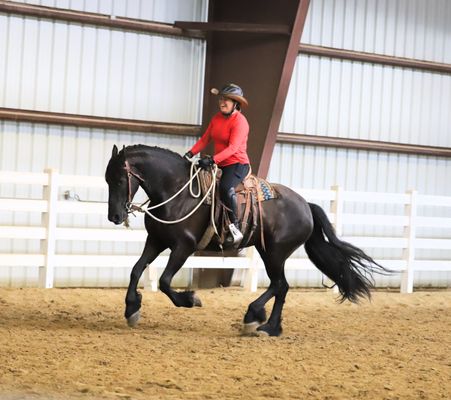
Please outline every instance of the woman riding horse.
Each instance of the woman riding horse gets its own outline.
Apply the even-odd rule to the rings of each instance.
[[[210,221],[210,206],[202,203],[187,189],[193,165],[178,154],[164,149],[141,145],[127,146],[119,152],[115,145],[105,175],[109,189],[108,219],[116,224],[124,223],[130,211],[130,205],[139,186],[147,193],[153,214],[146,213],[144,221],[148,236],[141,256],[132,269],[126,300],[125,316],[129,325],[134,326],[140,318],[141,296],[137,289],[138,282],[147,265],[151,263],[166,249],[170,249],[169,260],[159,280],[160,290],[168,296],[177,307],[193,307],[201,304],[193,291],[177,291],[170,287],[172,278],[182,267],[189,256],[195,252]],[[278,194],[277,198],[261,203],[265,219],[257,219],[257,233],[260,228],[260,223],[264,225],[264,240],[254,232],[244,246],[255,246],[262,259],[271,282],[268,288],[254,301],[249,305],[243,321],[245,332],[256,329],[262,334],[277,336],[282,332],[281,318],[286,295],[289,287],[284,272],[285,261],[303,243],[309,259],[327,276],[337,284],[342,298],[356,302],[360,296],[369,296],[373,285],[372,272],[385,273],[389,272],[361,250],[351,244],[338,239],[326,214],[318,205],[307,203],[299,194],[280,184],[272,184]],[[266,317],[265,305],[273,296],[275,300],[270,316]],[[219,251],[217,244],[211,243],[207,249]]]
[[[214,146],[214,157],[206,156],[199,160],[198,165],[203,168],[207,169],[215,163],[221,168],[222,172],[219,189],[222,202],[227,206],[230,220],[229,231],[231,235],[229,239],[236,248],[244,237],[239,228],[237,197],[234,188],[246,177],[250,169],[247,151],[247,145],[249,126],[245,116],[241,112],[241,108],[248,107],[248,102],[245,98],[242,89],[238,86],[232,83],[224,86],[220,91],[212,88],[212,93],[219,96],[219,111],[212,119],[206,131],[198,141],[183,157],[190,159],[205,148],[212,139]]]

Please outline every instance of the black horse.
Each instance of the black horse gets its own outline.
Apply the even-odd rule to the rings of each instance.
[[[338,239],[324,211],[317,205],[308,203],[297,193],[282,185],[274,184],[278,198],[263,202],[264,247],[261,242],[259,226],[245,246],[255,246],[262,259],[271,282],[268,288],[260,297],[250,304],[244,318],[245,327],[251,327],[261,333],[277,337],[282,332],[281,321],[282,310],[289,287],[284,272],[285,261],[298,247],[305,243],[306,254],[319,270],[337,284],[341,295],[341,301],[348,300],[355,302],[361,297],[370,297],[370,290],[373,286],[372,272],[382,273],[389,272],[358,248]],[[170,150],[142,145],[126,146],[120,151],[114,146],[105,177],[109,187],[108,219],[117,225],[127,220],[129,205],[140,185],[146,193],[153,205],[169,199],[190,179],[190,162]],[[133,268],[125,301],[126,305],[125,316],[131,327],[138,322],[142,296],[137,290],[137,284],[144,270],[160,253],[169,248],[171,252],[168,263],[159,280],[159,287],[177,307],[190,307],[202,305],[193,291],[178,292],[170,288],[171,280],[187,259],[195,250],[209,223],[210,217],[210,206],[202,205],[194,214],[182,222],[166,225],[145,215],[145,225],[148,235],[142,255]],[[179,196],[153,212],[155,216],[163,220],[176,220],[186,215],[201,201],[193,197],[186,188]],[[274,296],[275,300],[270,317],[266,318],[265,304]],[[211,244],[210,249],[220,250],[217,244]]]

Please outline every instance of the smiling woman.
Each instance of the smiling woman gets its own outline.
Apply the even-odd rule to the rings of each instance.
[[[241,109],[248,107],[248,102],[244,96],[243,90],[237,85],[231,83],[226,85],[220,90],[214,88],[210,91],[215,95],[219,95],[218,106],[220,111],[214,115],[207,129],[203,135],[185,156],[189,158],[203,150],[211,140],[214,144],[214,157],[206,156],[199,161],[199,165],[203,168],[208,168],[216,163],[222,171],[222,175],[219,188],[222,202],[228,207],[229,227],[229,233],[228,242],[237,248],[243,238],[243,234],[240,230],[238,218],[238,206],[235,188],[247,175],[250,171],[250,163],[247,151],[247,145],[249,130],[249,125],[245,116],[241,113]]]

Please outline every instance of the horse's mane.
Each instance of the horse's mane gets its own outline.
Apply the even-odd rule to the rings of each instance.
[[[169,149],[163,148],[156,146],[150,146],[141,144],[137,144],[135,145],[130,145],[126,147],[125,148],[125,154],[129,151],[133,152],[137,152],[142,151],[147,152],[149,151],[159,153],[162,155],[173,157],[177,158],[179,160],[184,158],[179,154]],[[120,151],[123,152],[123,150]]]

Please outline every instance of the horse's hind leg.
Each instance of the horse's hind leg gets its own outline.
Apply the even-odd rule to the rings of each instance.
[[[141,307],[141,295],[137,290],[137,286],[140,278],[147,265],[153,261],[164,250],[163,246],[158,245],[156,242],[151,242],[150,237],[148,237],[142,254],[141,256],[134,266],[130,276],[130,280],[125,301],[126,304],[125,317],[129,326],[135,326],[138,322],[140,315],[139,311]]]
[[[289,288],[288,282],[286,280],[284,273],[282,268],[281,276],[275,281],[274,287],[275,299],[273,308],[270,316],[267,322],[257,328],[257,332],[261,332],[270,336],[279,336],[282,332],[281,318],[283,306],[285,301],[285,298]]]
[[[271,281],[269,288],[256,300],[248,306],[248,310],[244,318],[244,332],[252,326],[258,325],[266,320],[266,313],[264,307],[267,302],[275,295],[275,302],[269,320],[264,324],[258,327],[256,331],[272,336],[278,336],[282,333],[281,320],[282,310],[289,287],[284,274],[284,266],[286,258],[277,251],[268,250],[267,253],[257,246],[257,248],[264,262],[267,273]]]

